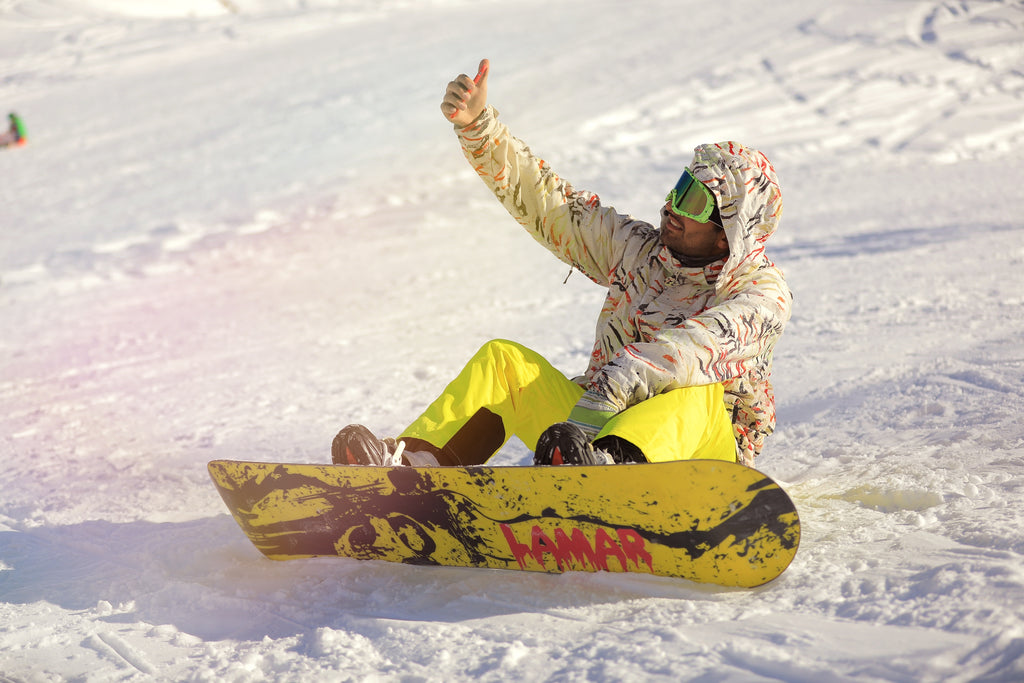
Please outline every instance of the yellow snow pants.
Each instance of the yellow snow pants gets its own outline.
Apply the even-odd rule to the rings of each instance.
[[[566,377],[539,354],[515,342],[496,340],[484,344],[436,400],[400,435],[413,451],[417,440],[425,442],[441,453],[437,458],[442,465],[472,465],[484,463],[514,435],[533,451],[541,434],[551,424],[566,420],[571,410],[584,392],[583,388]],[[724,404],[722,384],[712,384],[675,389],[646,400],[618,414],[607,423],[597,437],[617,436],[637,446],[650,462],[689,459],[737,460],[732,424]]]

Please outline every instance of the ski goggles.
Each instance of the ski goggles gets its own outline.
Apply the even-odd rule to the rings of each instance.
[[[707,222],[714,211],[716,207],[714,196],[708,188],[691,174],[690,170],[686,169],[666,198],[673,212],[681,216],[700,222]]]

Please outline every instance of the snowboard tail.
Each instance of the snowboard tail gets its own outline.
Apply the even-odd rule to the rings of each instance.
[[[317,556],[335,556],[418,564],[555,572],[572,571],[642,572],[731,586],[755,587],[775,578],[791,563],[799,544],[799,514],[787,494],[765,474],[731,462],[703,460],[631,465],[540,467],[375,467],[248,462],[220,460],[209,463],[210,475],[236,521],[255,546],[269,558],[278,560]]]

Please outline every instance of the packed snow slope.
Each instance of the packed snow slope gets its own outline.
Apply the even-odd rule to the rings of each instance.
[[[250,680],[1013,681],[1024,679],[1024,294],[1024,194],[1024,5],[1018,1],[905,2],[809,0],[694,2],[394,0],[0,0],[0,109],[22,115],[31,141],[0,156],[0,681]],[[465,163],[438,106],[447,81],[491,58],[490,98],[511,128],[575,186],[599,192],[604,203],[651,220],[697,143],[734,139],[764,150],[779,170],[787,211],[769,253],[786,272],[797,299],[774,365],[780,424],[757,466],[784,483],[800,507],[804,526],[801,552],[783,577],[757,590],[730,590],[638,575],[525,573],[416,567],[332,559],[275,563],[259,556],[227,514],[204,469],[211,458],[326,462],[335,430],[351,421],[391,435],[411,420],[484,341],[500,337],[523,341],[571,375],[584,369],[603,292],[547,255],[503,212]],[[528,463],[527,449],[513,442],[497,458],[504,464]]]

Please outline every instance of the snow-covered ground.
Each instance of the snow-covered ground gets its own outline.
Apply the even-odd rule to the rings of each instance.
[[[698,2],[583,0],[384,0],[0,0],[0,110],[22,114],[32,142],[0,155],[0,681],[230,680],[1017,681],[1024,679],[1024,224],[1024,4],[1018,1],[907,2],[808,0]],[[779,428],[757,465],[784,483],[802,511],[801,552],[782,578],[757,590],[730,590],[646,576],[574,573],[557,575],[418,567],[328,559],[276,563],[261,558],[227,514],[204,469],[214,457],[325,462],[335,430],[353,420],[386,434],[400,430],[485,340],[504,336],[536,348],[571,375],[584,369],[602,291],[546,255],[497,205],[463,160],[438,104],[447,80],[491,58],[490,97],[512,129],[575,185],[599,192],[604,202],[651,220],[696,143],[736,138],[767,152],[779,171],[788,207],[770,255],[785,269],[796,296],[794,316],[775,357]],[[520,443],[499,454],[505,465],[529,460]]]

